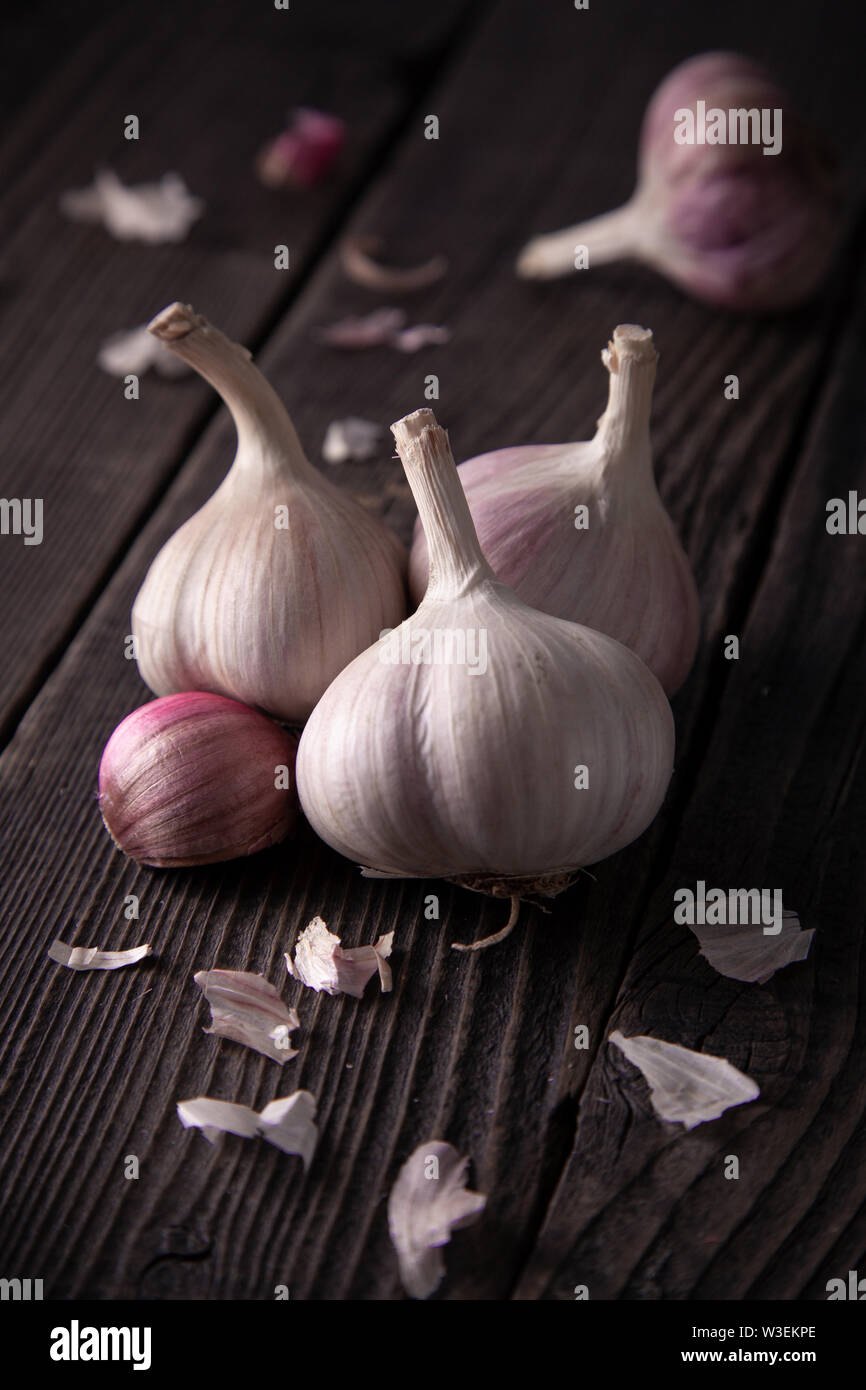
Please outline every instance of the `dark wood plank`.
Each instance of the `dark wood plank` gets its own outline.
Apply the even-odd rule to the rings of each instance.
[[[574,1147],[517,1296],[569,1298],[575,1282],[589,1283],[592,1297],[825,1299],[827,1279],[846,1275],[863,1257],[864,1025],[858,1003],[865,984],[860,910],[865,871],[860,846],[866,788],[862,768],[864,737],[866,553],[860,536],[829,536],[825,528],[827,499],[866,489],[861,389],[866,319],[866,276],[860,274],[857,315],[834,347],[832,386],[785,498],[766,572],[743,625],[740,661],[732,665],[699,780],[678,833],[675,862],[647,906],[645,920],[604,1036],[617,1027],[627,1035],[644,1032],[728,1057],[760,1083],[761,1100],[687,1136],[664,1128],[651,1116],[639,1075],[602,1042],[581,1101]],[[809,962],[789,968],[762,988],[723,979],[699,958],[693,933],[672,921],[673,891],[701,877],[709,884],[777,886],[817,936]],[[724,1155],[740,1157],[740,1180],[723,1180]]]
[[[70,51],[75,50],[81,62],[82,50],[101,51],[105,60],[110,48],[109,27],[106,21],[114,9],[108,0],[70,0],[61,7],[44,0],[32,0],[27,5],[17,7],[14,13],[7,8],[3,21],[4,79],[0,93],[0,136],[3,140],[3,161],[9,157],[8,139],[18,142],[20,114],[40,87],[55,86],[63,71],[67,70]]]
[[[407,260],[443,249],[453,273],[417,310],[454,327],[454,343],[405,360],[383,351],[346,359],[313,343],[312,326],[375,301],[344,282],[331,256],[321,266],[261,356],[313,453],[334,415],[360,413],[386,422],[418,404],[431,370],[441,377],[440,413],[459,454],[521,440],[587,435],[604,399],[598,352],[616,322],[643,321],[655,329],[663,355],[654,425],[662,484],[695,562],[706,616],[699,665],[678,701],[679,770],[668,805],[650,833],[558,902],[550,918],[526,910],[526,929],[485,958],[457,958],[449,941],[492,930],[503,908],[443,885],[369,883],[304,832],[287,847],[245,864],[171,874],[136,869],[109,847],[92,798],[97,754],[114,722],[146,694],[121,658],[128,608],[148,560],[229,462],[232,435],[222,416],[208,431],[34,704],[1,761],[5,842],[0,872],[0,1047],[6,1079],[1,1186],[9,1211],[4,1261],[34,1271],[50,1262],[47,1297],[268,1298],[286,1282],[294,1298],[399,1298],[384,1202],[395,1172],[415,1144],[435,1135],[474,1158],[474,1184],[490,1195],[483,1222],[457,1237],[442,1297],[566,1296],[589,1265],[593,1289],[653,1298],[781,1279],[790,1227],[782,1213],[759,1229],[758,1254],[747,1249],[747,1234],[768,1196],[751,1174],[721,1207],[710,1156],[761,1127],[774,1159],[791,1142],[793,1096],[784,1088],[809,1056],[810,1105],[832,1086],[832,1068],[855,1018],[852,983],[845,1020],[833,1021],[838,960],[815,983],[825,944],[808,966],[796,966],[766,989],[743,990],[709,975],[681,928],[671,931],[667,883],[689,881],[713,849],[712,873],[791,872],[766,813],[792,807],[791,769],[810,776],[800,840],[792,833],[803,878],[783,881],[809,925],[804,836],[826,808],[813,800],[830,731],[809,746],[806,762],[793,763],[799,740],[814,726],[840,664],[838,642],[850,641],[860,608],[842,608],[827,631],[832,658],[811,688],[803,715],[797,683],[807,678],[781,581],[752,608],[769,555],[796,551],[799,525],[821,620],[847,562],[823,542],[821,505],[795,517],[785,490],[829,487],[822,455],[802,440],[837,362],[834,342],[864,291],[853,297],[847,262],[822,303],[789,319],[741,324],[691,304],[647,272],[617,268],[566,286],[530,287],[515,282],[510,263],[528,234],[590,209],[576,205],[572,187],[601,205],[626,195],[640,107],[657,79],[679,56],[719,42],[718,22],[684,3],[669,6],[664,27],[631,26],[626,6],[575,13],[564,7],[540,26],[510,0],[498,6],[430,102],[443,138],[424,143],[420,118],[365,200],[352,226],[383,233]],[[395,994],[359,1002],[300,996],[302,1054],[279,1074],[273,1064],[198,1032],[207,1015],[190,977],[208,965],[260,970],[280,980],[281,954],[317,911],[353,945],[394,927]],[[699,1047],[719,1040],[748,1071],[755,1059],[767,1095],[756,1120],[745,1112],[673,1143],[645,1118],[633,1141],[624,1096],[644,1094],[627,1067],[611,1063],[603,1039],[633,1017]],[[181,1133],[173,1108],[177,1098],[207,1093],[258,1105],[301,1084],[320,1098],[322,1140],[304,1180],[295,1161],[229,1139],[212,1151],[198,1135]],[[150,938],[159,961],[129,974],[90,979],[56,970],[43,949],[56,933],[115,947]],[[829,1259],[821,1219],[830,1203],[845,1221],[856,1203],[856,1144],[821,1152],[833,1164],[840,1199],[814,1185],[800,1191],[804,1232]],[[393,462],[346,468],[345,485],[386,504],[405,530],[412,516]],[[773,55],[783,11],[768,12],[757,30],[754,6],[726,6],[724,42]],[[778,55],[803,86],[821,30],[844,27],[834,7],[803,15],[797,46]],[[741,1245],[695,1246],[711,1193],[716,1222],[707,1239],[742,1223]],[[721,635],[744,630],[744,659],[721,688]],[[835,440],[852,408],[837,385],[823,407]],[[836,776],[828,795],[857,811],[863,783]],[[850,863],[853,843],[830,807],[831,855]],[[775,704],[741,731],[755,688],[770,683]],[[847,1072],[835,1103],[849,1126],[861,1123]],[[856,687],[840,677],[834,697],[853,726]],[[746,388],[735,406],[723,400],[726,371],[737,370]],[[443,919],[438,927],[423,920],[424,894],[439,892]],[[122,1179],[122,1155],[136,1152],[143,1168],[137,1184]],[[143,910],[135,925],[122,920],[125,894],[138,892]],[[571,1046],[575,1023],[588,1023],[592,1052]],[[659,1162],[650,1201],[639,1181],[642,1165]]]
[[[145,321],[174,297],[194,301],[254,349],[302,279],[424,85],[426,62],[434,61],[467,9],[466,0],[447,0],[410,29],[397,24],[397,0],[380,5],[368,30],[357,24],[350,0],[331,0],[329,25],[312,11],[192,0],[183,6],[127,10],[107,27],[105,52],[90,40],[61,76],[62,118],[53,82],[40,92],[0,162],[4,315],[0,321],[0,449],[3,497],[42,497],[46,538],[39,547],[6,537],[0,547],[0,643],[6,656],[0,678],[0,743],[172,476],[187,444],[214,410],[212,396],[200,383],[143,378],[140,401],[125,400],[122,383],[101,373],[94,359],[108,334]],[[115,242],[102,228],[70,224],[58,210],[61,191],[89,183],[95,168],[108,164],[128,183],[150,180],[176,167],[208,209],[182,246],[160,247]],[[335,176],[307,194],[276,193],[261,186],[252,170],[255,153],[297,103],[336,110],[348,123],[348,145]],[[123,139],[123,118],[132,111],[141,119],[140,141]],[[274,270],[274,247],[289,245],[290,270]]]

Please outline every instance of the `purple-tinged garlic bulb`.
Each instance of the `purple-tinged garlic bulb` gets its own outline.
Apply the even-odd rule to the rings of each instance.
[[[481,550],[445,433],[430,410],[418,410],[391,428],[428,537],[432,578],[417,612],[352,662],[328,688],[300,736],[297,769],[300,804],[317,833],[341,854],[385,876],[447,878],[474,889],[512,898],[512,924],[520,896],[535,893],[553,896],[568,886],[580,868],[610,855],[642,834],[661,806],[673,768],[674,722],[661,685],[638,657],[608,636],[536,611],[496,579]]]
[[[631,259],[649,264],[696,298],[733,311],[762,312],[787,308],[808,298],[822,282],[832,259],[839,226],[833,163],[794,113],[788,97],[759,63],[738,55],[715,51],[686,61],[671,72],[650,100],[641,131],[637,188],[629,201],[619,209],[527,243],[517,262],[519,275],[543,280],[616,260]]]
[[[138,863],[162,867],[204,864],[246,856],[283,840],[296,825],[297,809],[294,769],[297,744],[294,736],[261,713],[235,701],[205,692],[184,692],[157,699],[132,712],[117,726],[104,749],[99,770],[99,806],[105,825],[118,848]]]
[[[587,442],[513,447],[483,454],[461,464],[458,470],[483,552],[497,577],[531,607],[614,637],[640,656],[670,696],[682,685],[694,660],[700,625],[698,598],[689,563],[655,486],[648,424],[658,355],[650,331],[634,325],[619,325],[602,357],[609,374],[609,401],[593,439]],[[428,575],[427,540],[419,519],[410,556],[410,587],[416,602],[424,596]]]

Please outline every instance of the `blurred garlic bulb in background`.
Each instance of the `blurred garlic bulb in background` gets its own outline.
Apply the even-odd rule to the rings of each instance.
[[[738,312],[763,312],[786,308],[807,299],[824,279],[834,253],[840,227],[834,162],[798,119],[786,94],[759,63],[736,54],[713,52],[684,61],[661,83],[649,103],[641,131],[637,187],[628,202],[619,209],[529,241],[518,258],[517,273],[526,278],[546,279],[568,274],[586,264],[587,269],[623,258],[649,264],[696,298]],[[724,112],[726,143],[700,143],[699,133],[707,133],[705,113]],[[690,142],[677,142],[690,131],[684,112],[692,112],[695,139]],[[733,116],[735,141],[729,141]],[[713,138],[722,123],[713,123]],[[761,112],[768,113],[762,130]]]

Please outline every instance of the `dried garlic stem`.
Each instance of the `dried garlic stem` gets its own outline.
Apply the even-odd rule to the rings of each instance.
[[[612,466],[621,473],[626,466],[632,481],[650,487],[654,494],[649,426],[658,355],[654,345],[652,332],[637,325],[623,324],[616,327],[613,338],[600,355],[609,375],[609,394],[607,406],[598,423],[598,442],[611,458]]]
[[[176,302],[159,313],[148,325],[149,332],[162,341],[166,348],[196,371],[215,388],[231,412],[238,435],[237,466],[243,474],[269,479],[287,474],[299,479],[317,477],[316,473],[307,460],[294,427],[281,400],[252,361],[252,354],[243,346],[230,340],[189,305]]]
[[[455,467],[446,431],[439,426],[431,409],[419,409],[393,425],[392,429],[417,506],[428,544],[431,569],[426,597],[435,599],[457,598],[480,578],[496,578],[481,551],[465,494]]]
[[[472,943],[452,943],[452,949],[460,951],[474,951],[485,949],[502,941],[511,933],[517,923],[520,907],[520,898],[512,894],[510,915],[506,924],[501,930],[491,935]]]
[[[517,273],[524,278],[539,279],[555,278],[578,270],[576,251],[578,247],[586,247],[588,268],[622,259],[640,257],[640,228],[638,211],[634,202],[630,201],[614,211],[597,216],[558,232],[533,238],[522,250],[517,261]]]

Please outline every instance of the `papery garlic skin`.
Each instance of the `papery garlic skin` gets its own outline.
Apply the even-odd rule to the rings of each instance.
[[[473,1224],[480,1216],[487,1202],[486,1195],[469,1190],[465,1184],[469,1159],[460,1155],[452,1145],[438,1140],[428,1140],[417,1147],[402,1166],[391,1190],[388,1203],[388,1220],[390,1237],[398,1255],[401,1283],[412,1298],[426,1299],[436,1290],[446,1272],[441,1248],[450,1242],[452,1232]],[[431,1158],[435,1164],[435,1178],[431,1180]]]
[[[294,736],[259,712],[223,697],[201,692],[186,692],[152,701],[129,714],[114,731],[103,752],[99,770],[99,806],[105,825],[117,847],[137,862],[160,867],[206,864],[245,856],[283,840],[294,827],[297,817],[294,767],[297,744]]]
[[[669,696],[681,686],[693,664],[700,628],[698,596],[689,563],[657,491],[653,475],[649,423],[657,356],[651,332],[634,325],[619,325],[602,357],[610,375],[608,405],[592,441],[560,445],[534,445],[497,450],[465,461],[458,470],[483,552],[496,576],[531,607],[612,636],[642,657]],[[427,587],[427,542],[419,519],[410,555],[410,590],[419,602]],[[575,527],[577,507],[588,508],[588,529]]]
[[[289,126],[263,148],[256,160],[256,169],[260,179],[267,187],[306,189],[319,183],[329,171],[344,147],[346,138],[346,127],[342,119],[311,108],[298,108],[291,114]]]
[[[335,675],[386,626],[400,622],[406,611],[404,547],[383,523],[325,478],[307,460],[284,406],[240,345],[232,344],[189,306],[173,304],[154,319],[149,329],[216,388],[232,412],[239,440],[234,464],[218,490],[166,543],[153,562],[133,606],[132,627],[141,677],[157,695],[198,688],[226,695],[291,722],[302,722]]]
[[[674,731],[670,707],[658,682],[638,657],[607,636],[532,610],[495,578],[480,549],[445,435],[429,410],[419,410],[392,428],[429,538],[433,576],[419,609],[400,627],[398,636],[485,634],[485,670],[447,662],[392,663],[393,648],[384,641],[361,655],[335,680],[313,712],[300,740],[297,770],[301,806],[317,833],[343,855],[373,869],[398,876],[451,878],[497,894],[559,891],[578,868],[603,858],[636,838],[653,819],[663,800],[673,765]],[[589,769],[589,786],[577,789],[575,775],[581,765]]]
[[[96,173],[92,184],[88,188],[71,190],[61,195],[60,208],[71,220],[78,222],[101,222],[112,235],[121,241],[140,240],[152,244],[184,241],[192,224],[204,213],[205,203],[190,193],[182,177],[174,172],[165,173],[158,182],[132,186],[123,184],[109,168]]]
[[[797,118],[789,98],[760,63],[737,54],[713,51],[684,61],[663,80],[648,105],[641,132],[636,190],[624,206],[558,232],[533,238],[522,250],[516,266],[521,277],[547,279],[571,273],[587,263],[576,264],[576,247],[586,247],[589,267],[628,258],[653,267],[687,292],[708,303],[738,312],[765,312],[791,307],[810,297],[825,278],[837,244],[839,219],[834,164]],[[676,143],[676,112],[696,109],[700,100],[706,109],[782,112],[782,145],[778,153],[765,155],[762,143]]]

